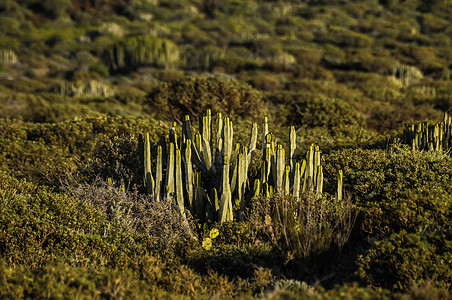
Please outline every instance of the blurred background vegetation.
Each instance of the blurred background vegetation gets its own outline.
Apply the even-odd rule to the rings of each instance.
[[[0,296],[46,298],[52,295],[109,298],[190,296],[289,298],[416,298],[428,295],[434,299],[451,297],[452,266],[452,162],[449,155],[411,152],[395,141],[400,138],[405,124],[424,121],[438,122],[452,106],[452,2],[448,0],[301,0],[297,1],[237,0],[1,0],[0,7],[0,189],[1,204],[0,225]],[[290,125],[295,125],[299,150],[315,142],[323,149],[327,184],[337,169],[344,170],[344,183],[358,213],[349,242],[341,249],[330,248],[309,258],[291,258],[263,240],[265,220],[219,225],[182,224],[172,213],[171,204],[148,206],[139,192],[142,178],[136,151],[139,133],[147,131],[156,142],[173,121],[181,123],[186,113],[195,120],[207,109],[227,115],[233,120],[238,141],[244,142],[251,122],[259,122],[268,115],[271,130],[286,144]],[[210,252],[202,248],[200,241],[193,241],[190,231],[203,238],[213,226],[221,231]],[[173,232],[156,233],[165,224],[182,233],[175,236]],[[98,182],[112,177],[113,187]],[[127,194],[121,194],[119,186],[126,186]]]

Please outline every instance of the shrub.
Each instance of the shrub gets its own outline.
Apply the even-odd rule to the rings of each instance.
[[[253,85],[255,87],[260,90],[267,91],[272,91],[279,90],[281,87],[281,82],[283,78],[280,76],[275,75],[271,73],[258,73],[251,76],[249,83]]]
[[[57,18],[63,16],[69,8],[71,8],[72,4],[70,0],[47,0],[43,1],[42,5],[47,14],[48,14],[53,18]]]
[[[452,187],[451,180],[452,160],[446,155],[437,153],[407,150],[396,145],[392,151],[378,150],[364,150],[360,149],[336,151],[325,157],[326,164],[325,169],[327,173],[341,168],[344,173],[344,189],[349,190],[359,210],[358,223],[363,233],[374,235],[385,235],[402,230],[412,231],[419,226],[436,224],[441,225],[447,225],[452,214]]]
[[[331,289],[326,290],[322,287],[314,287],[307,284],[308,283],[294,280],[280,280],[282,281],[275,286],[274,290],[266,292],[265,295],[267,299],[300,299],[300,297],[303,299],[331,300],[342,299],[340,300],[359,299],[364,300],[368,299],[385,300],[393,299],[394,295],[390,291],[379,288],[361,287],[356,283],[345,284],[343,285],[338,285]]]
[[[354,224],[355,217],[354,208],[348,196],[343,200],[339,200],[327,195],[319,196],[307,193],[300,199],[295,199],[291,197],[277,194],[270,198],[261,199],[255,203],[254,210],[257,218],[256,222],[259,230],[273,245],[285,253],[288,258],[306,258],[311,255],[320,253],[329,249],[333,244],[339,247],[344,246],[348,239]]]
[[[374,40],[371,36],[364,34],[340,28],[334,28],[331,32],[325,39],[326,42],[330,42],[337,45],[341,47],[348,47],[365,48],[370,47],[374,44]]]
[[[54,192],[50,188],[43,187],[24,181],[19,181],[4,174],[0,174],[0,199],[1,203],[0,224],[0,248],[1,257],[13,264],[21,264],[31,267],[39,267],[51,261],[60,259],[74,265],[115,265],[129,255],[131,249],[138,250],[134,242],[130,243],[130,235],[118,233],[117,229],[110,226],[106,219],[97,211],[89,207],[84,203]]]
[[[404,230],[394,234],[387,240],[378,242],[362,257],[358,261],[359,270],[358,272],[359,276],[370,284],[396,290],[407,290],[411,285],[415,285],[423,284],[430,280],[435,285],[440,287],[449,288],[452,281],[452,231],[450,227],[435,227],[423,227],[412,233],[408,233]]]
[[[402,300],[410,300],[421,299],[430,300],[441,299],[448,300],[452,299],[452,294],[448,288],[442,287],[438,287],[431,281],[426,281],[425,283],[413,285],[402,298]]]
[[[0,297],[8,299],[41,298],[78,298],[113,297],[135,297],[139,296],[144,297],[147,293],[143,283],[135,279],[133,275],[130,271],[118,271],[104,268],[97,272],[86,268],[78,268],[65,265],[61,263],[57,263],[34,269],[30,269],[23,266],[15,267],[9,266],[2,258],[0,261],[0,279],[2,282],[0,289]]]
[[[340,127],[346,125],[357,125],[362,126],[364,123],[365,117],[344,100],[331,98],[314,98],[312,99],[300,99],[291,105],[288,117],[288,122],[293,125],[298,125],[310,127],[329,127],[327,128]]]
[[[155,123],[138,119],[118,117],[99,117],[97,118],[88,118],[50,124],[40,124],[0,119],[0,152],[4,154],[0,158],[0,169],[21,178],[28,178],[34,181],[49,184],[58,182],[69,174],[74,174],[78,169],[77,176],[91,178],[97,175],[113,177],[117,174],[115,178],[127,180],[140,172],[134,165],[137,160],[135,151],[130,151],[132,145],[136,150],[137,140],[130,132],[138,132],[147,131],[152,133],[155,140],[167,129],[157,127]],[[116,143],[112,143],[113,136],[117,139]],[[114,170],[119,166],[119,170]]]
[[[112,226],[124,232],[132,233],[135,236],[152,236],[152,249],[161,255],[163,254],[180,253],[194,248],[194,243],[196,240],[193,230],[193,224],[190,224],[182,218],[181,214],[175,212],[177,209],[174,199],[164,199],[158,202],[151,202],[149,198],[139,194],[137,190],[126,191],[124,184],[118,187],[111,183],[107,183],[98,179],[90,184],[82,184],[77,186],[73,186],[66,183],[64,187],[65,192],[72,197],[90,205],[103,213]]]
[[[187,114],[196,117],[210,108],[213,112],[221,112],[228,115],[232,118],[236,117],[261,119],[265,112],[264,105],[260,93],[247,84],[242,83],[236,80],[219,77],[199,77],[189,77],[168,83],[164,83],[152,90],[148,97],[148,101],[151,106],[158,111],[160,117],[165,117],[168,119],[182,121],[183,116]]]
[[[204,47],[200,49],[195,49],[189,48],[184,51],[182,55],[182,59],[184,63],[184,67],[189,70],[209,70],[217,64],[219,60],[220,60],[224,57],[224,53],[218,48],[210,46],[212,47]]]

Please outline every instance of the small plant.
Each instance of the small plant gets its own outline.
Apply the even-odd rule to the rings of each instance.
[[[414,285],[422,285],[433,279],[437,287],[450,288],[452,280],[452,230],[448,227],[440,227],[435,226],[431,227],[419,228],[416,232],[410,233],[403,230],[390,236],[388,240],[378,242],[363,256],[358,261],[359,270],[358,272],[359,276],[374,286],[378,286],[396,290],[405,290]]]
[[[213,244],[213,240],[217,238],[219,235],[219,230],[216,228],[214,228],[209,231],[208,237],[205,237],[202,242],[202,246],[205,250],[209,250],[211,249]]]
[[[325,194],[320,197],[315,195],[311,192],[306,192],[299,198],[295,198],[289,195],[284,196],[280,194],[275,195],[270,198],[264,198],[256,201],[254,209],[261,232],[272,244],[285,253],[288,258],[305,258],[313,254],[317,254],[330,248],[332,244],[340,248],[348,241],[356,219],[356,207],[352,204],[350,196],[343,199],[337,199]]]
[[[177,251],[196,241],[195,240],[192,224],[187,222],[179,213],[173,213],[177,210],[174,204],[169,198],[158,202],[149,202],[147,198],[140,194],[136,190],[126,191],[124,185],[120,184],[118,187],[110,178],[106,183],[97,178],[92,184],[82,184],[78,186],[64,185],[65,192],[71,196],[83,202],[88,204],[104,214],[113,228],[116,228],[124,232],[131,233],[135,236],[145,236],[150,235],[153,239],[153,250],[164,252]],[[210,238],[216,237],[213,233]]]

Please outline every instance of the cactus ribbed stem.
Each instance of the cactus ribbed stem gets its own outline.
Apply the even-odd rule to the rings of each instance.
[[[175,153],[174,144],[170,142],[168,152],[167,166],[166,181],[166,196],[169,197],[173,195],[175,191],[174,174],[175,173],[174,169],[175,165]]]
[[[159,145],[157,148],[156,172],[154,198],[156,201],[160,201],[162,184],[163,184],[163,159],[162,146]]]
[[[146,189],[146,193],[151,196],[154,192],[155,183],[152,175],[151,162],[151,155],[150,144],[149,133],[145,133],[144,136],[144,150],[143,148],[144,153],[143,157],[144,159],[144,184]]]
[[[187,194],[188,198],[188,202],[191,210],[194,211],[193,204],[193,198],[194,194],[193,189],[193,170],[191,152],[191,143],[192,143],[190,139],[187,139],[185,145],[184,159],[185,179],[185,187]]]
[[[176,199],[180,212],[184,217],[185,215],[184,202],[183,190],[182,169],[182,162],[181,153],[180,149],[176,149],[175,162],[175,195]]]
[[[341,170],[339,170],[337,174],[337,187],[336,198],[338,201],[342,201],[343,195],[343,171]]]
[[[221,194],[222,192],[220,203],[220,222],[222,223],[228,221],[233,221],[233,213],[232,198],[230,186],[229,181],[229,169],[228,158],[226,157],[225,156],[224,161],[222,176],[222,189]]]

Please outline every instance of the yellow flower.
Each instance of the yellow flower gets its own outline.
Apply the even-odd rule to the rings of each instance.
[[[210,250],[212,246],[212,240],[209,238],[205,238],[202,243],[202,247],[206,250]]]
[[[219,234],[219,230],[216,228],[212,228],[214,229],[210,230],[210,235],[209,233],[210,239],[215,239]]]

